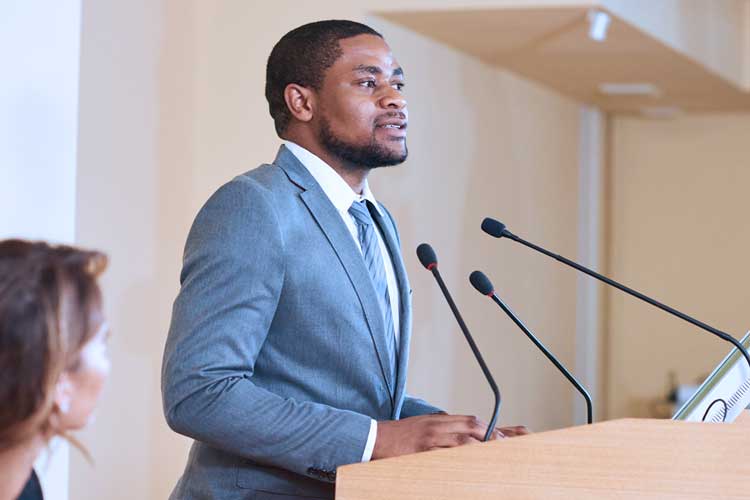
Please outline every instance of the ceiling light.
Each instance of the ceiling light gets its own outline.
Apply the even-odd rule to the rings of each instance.
[[[606,39],[609,26],[611,22],[611,17],[606,13],[602,11],[594,9],[590,9],[587,16],[589,24],[589,29],[588,34],[591,39],[598,42],[602,42]]]
[[[638,82],[624,83],[615,82],[611,83],[601,83],[598,88],[600,93],[610,96],[639,96],[658,97],[662,95],[662,91],[654,84],[643,82]]]

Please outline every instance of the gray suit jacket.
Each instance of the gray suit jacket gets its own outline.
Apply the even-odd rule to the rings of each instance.
[[[185,471],[170,498],[179,500],[236,499],[332,498],[336,467],[361,461],[372,419],[381,421],[441,411],[404,393],[411,329],[411,305],[409,285],[400,252],[398,234],[391,216],[376,218],[392,257],[400,292],[400,352],[397,373],[393,374],[387,361],[384,324],[374,289],[360,252],[336,209],[304,166],[283,146],[273,164],[262,166],[230,181],[215,193],[197,215],[186,244],[180,289],[174,308],[163,360],[162,389],[164,410],[168,424],[175,431],[195,439]]]

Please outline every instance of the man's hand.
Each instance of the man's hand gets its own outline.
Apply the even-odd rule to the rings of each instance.
[[[412,417],[395,421],[382,421],[378,422],[377,436],[373,452],[372,459],[386,458],[438,448],[448,448],[471,443],[481,442],[484,438],[487,428],[485,423],[472,416],[439,414]],[[504,437],[502,432],[495,430],[492,435],[493,439]],[[515,427],[507,429],[521,429]]]
[[[498,431],[505,437],[513,437],[525,435],[529,434],[531,432],[524,426],[511,426],[509,427],[505,427],[497,428],[496,431]]]

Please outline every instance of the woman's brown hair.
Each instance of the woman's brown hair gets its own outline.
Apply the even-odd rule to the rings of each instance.
[[[97,279],[107,265],[106,256],[100,252],[83,250],[67,246],[53,246],[43,242],[31,242],[19,240],[0,240],[0,450],[13,446],[40,432],[49,434],[58,432],[51,419],[54,411],[54,389],[62,372],[76,369],[81,349],[95,334],[103,322],[101,296]]]

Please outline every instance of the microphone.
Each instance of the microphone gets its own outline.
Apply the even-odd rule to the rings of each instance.
[[[489,441],[496,424],[499,412],[501,402],[501,398],[499,390],[484,360],[456,306],[438,270],[437,258],[434,250],[428,243],[422,243],[417,248],[417,255],[420,262],[427,270],[431,271],[436,280],[472,351],[478,363],[494,394],[495,402],[492,416],[483,441]]]
[[[478,292],[491,298],[511,319],[542,352],[579,392],[584,397],[587,407],[587,424],[593,423],[593,405],[590,396],[586,390],[543,344],[536,337],[504,302],[498,297],[492,284],[488,277],[483,273],[479,271],[473,271],[469,278],[472,285]]]
[[[503,223],[491,218],[485,218],[481,225],[482,231],[496,238],[506,237],[571,267],[607,284],[694,325],[734,345],[741,353],[750,366],[750,356],[744,346],[734,337],[730,335],[677,310],[607,277],[585,267],[571,260],[542,248],[519,237],[509,231]]]

